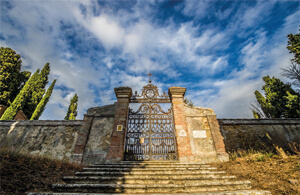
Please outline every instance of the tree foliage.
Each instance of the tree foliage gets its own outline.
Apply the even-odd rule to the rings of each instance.
[[[265,83],[262,88],[264,91],[264,97],[257,89],[254,93],[256,97],[258,103],[258,107],[253,105],[253,110],[252,108],[254,118],[300,118],[300,104],[299,99],[300,99],[299,95],[292,89],[290,84],[283,83],[280,79],[274,77],[265,76],[263,79]]]
[[[293,34],[289,34],[288,37],[289,40],[287,45],[287,49],[288,49],[290,53],[294,54],[294,58],[292,60],[291,58],[291,63],[289,67],[285,69],[283,69],[283,74],[281,75],[285,76],[290,79],[293,80],[293,84],[298,87],[300,87],[300,33],[294,35]]]
[[[40,70],[38,69],[30,78],[26,83],[12,103],[3,114],[1,118],[1,120],[13,120],[20,109],[21,111],[23,107],[29,94],[31,93],[33,86],[32,84],[34,81],[38,76]]]
[[[41,71],[37,71],[34,76],[30,77],[31,72],[27,71],[21,72],[21,56],[14,51],[10,48],[5,48],[1,47],[0,64],[0,104],[8,106],[7,113],[1,117],[6,120],[13,119],[19,110],[23,110],[24,114],[29,118],[31,118],[38,105],[41,101],[45,93],[45,87],[48,82],[48,76],[50,72],[50,67],[49,63],[45,64],[45,65]],[[29,76],[30,78],[30,83],[29,80]]]
[[[18,94],[20,90],[24,85],[29,78],[31,74],[29,71],[25,71],[21,72],[21,56],[15,52],[15,51],[10,48],[6,48],[2,47],[0,49],[0,104],[7,106],[10,106],[11,104]]]
[[[66,117],[63,119],[68,120],[75,120],[77,115],[78,98],[77,94],[76,93],[71,100],[67,113]]]
[[[56,82],[56,78],[52,83],[50,87],[48,89],[46,93],[43,97],[41,101],[40,101],[30,119],[31,120],[38,120],[39,118],[42,114],[46,106],[46,105],[48,102],[52,93],[54,86]]]
[[[48,81],[48,76],[50,72],[50,66],[48,62],[43,68],[39,74],[38,74],[37,78],[33,81],[32,86],[32,90],[29,94],[25,103],[23,110],[24,114],[29,118],[31,118],[33,113],[35,110],[37,106],[43,97],[43,96],[45,93],[45,86],[47,85]]]
[[[294,35],[292,34],[287,35],[289,40],[288,43],[287,48],[290,52],[294,54],[294,58],[291,60],[297,63],[298,64],[300,64],[300,33]]]
[[[194,105],[194,103],[190,100],[186,98],[182,101],[185,101],[183,102],[189,106],[193,107]]]

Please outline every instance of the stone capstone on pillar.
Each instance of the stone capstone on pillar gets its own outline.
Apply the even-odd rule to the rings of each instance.
[[[118,87],[120,88],[115,88],[114,90],[118,101],[122,99],[120,98],[124,98],[129,102],[130,97],[131,99],[132,93],[132,89],[129,87]]]
[[[186,88],[182,87],[170,87],[168,91],[168,93],[172,102],[173,103],[177,104],[178,103],[183,103],[183,99],[186,91]]]

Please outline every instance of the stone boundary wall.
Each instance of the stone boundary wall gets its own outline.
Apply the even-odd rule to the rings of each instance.
[[[114,121],[114,106],[99,108],[102,113],[89,113],[85,116],[87,120],[81,120],[69,121],[63,120],[19,121],[0,121],[0,147],[26,154],[38,155],[56,159],[73,160],[72,157],[76,152],[76,146],[80,145],[81,141],[84,137],[82,148],[82,154],[84,158],[77,162],[82,162],[86,164],[101,163],[105,163],[105,159],[110,147],[112,132]],[[293,142],[300,144],[300,119],[264,119],[260,120],[254,119],[218,119],[221,132],[224,138],[225,145],[227,153],[240,149],[263,149],[270,148],[274,150],[273,144],[287,150],[291,151],[289,144]],[[101,110],[108,109],[106,113]],[[80,131],[86,131],[89,133],[83,133]],[[272,140],[268,138],[267,133],[269,136]],[[93,119],[89,122],[89,118]]]
[[[0,127],[5,126],[10,126],[14,124],[14,126],[81,126],[85,123],[84,122],[83,120],[0,120]],[[1,131],[2,129],[2,128],[0,129]]]
[[[300,144],[300,119],[218,119],[219,124],[221,132],[224,138],[225,146],[227,152],[231,152],[239,149],[271,150],[275,151],[274,145],[284,149],[284,150],[292,152],[290,144],[295,143]]]
[[[70,160],[78,135],[79,130],[86,123],[82,120],[67,121],[63,120],[45,120],[33,121],[27,120],[23,121],[17,120],[18,121],[0,121],[0,147],[17,152],[25,154],[44,156],[51,158],[57,159]]]

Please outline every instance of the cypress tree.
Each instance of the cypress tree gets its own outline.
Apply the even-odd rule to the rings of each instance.
[[[33,83],[37,77],[38,75],[40,70],[38,69],[30,78],[26,83],[12,103],[7,109],[2,116],[0,120],[13,120],[15,116],[19,110],[22,110],[28,96],[31,92],[33,87]]]
[[[52,83],[50,87],[48,89],[46,93],[43,97],[41,101],[40,101],[30,119],[31,120],[38,120],[39,118],[42,114],[44,110],[46,105],[48,102],[53,90],[54,86],[56,82],[56,78]]]
[[[77,108],[78,102],[77,104],[78,100],[78,97],[76,93],[73,98],[71,100],[67,113],[66,117],[63,119],[68,120],[75,120],[77,115]]]
[[[6,48],[2,47],[0,49],[0,104],[7,106],[10,106],[13,101],[18,94],[20,90],[24,86],[25,82],[29,79],[31,73],[28,71],[19,72],[21,71],[21,56],[15,52],[15,51],[10,48]]]
[[[47,85],[48,81],[48,76],[50,72],[50,67],[49,63],[46,63],[45,65],[35,80],[34,80],[32,85],[33,85],[31,93],[28,96],[25,104],[23,110],[24,114],[29,118],[31,118],[33,113],[35,110],[37,106],[43,97],[43,96],[45,93],[45,86]]]

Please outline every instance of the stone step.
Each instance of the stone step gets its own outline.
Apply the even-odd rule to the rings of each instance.
[[[213,181],[217,181],[221,182],[230,181],[236,178],[235,176],[217,176],[219,175],[195,176],[188,177],[186,176],[172,176],[168,177],[164,176],[154,176],[150,177],[146,175],[145,176],[141,175],[143,176],[133,176],[111,177],[81,177],[73,176],[63,177],[63,179],[66,183],[71,184],[85,184],[83,183],[90,184],[107,184],[111,183],[118,184],[180,184],[201,183],[205,183]]]
[[[77,192],[86,193],[132,193],[136,194],[151,193],[176,193],[185,192],[187,193],[192,192],[228,190],[245,189],[251,189],[251,181],[225,181],[223,182],[213,181],[211,182],[203,183],[181,184],[145,184],[147,185],[139,184],[52,184],[52,191],[57,192],[74,192],[79,193]]]
[[[97,171],[86,171],[76,172],[75,175],[78,176],[91,176],[114,175],[145,175],[145,174],[153,176],[152,175],[162,176],[165,175],[183,175],[190,176],[198,174],[224,174],[227,172],[223,171],[150,171],[144,170],[146,171],[140,171],[122,172],[123,171],[115,172]]]
[[[119,165],[141,165],[139,166],[148,165],[189,165],[187,166],[194,165],[207,165],[204,163],[181,163],[177,161],[124,161],[118,164]],[[97,165],[102,165],[100,164],[94,164]]]
[[[145,163],[150,164],[189,164],[187,163],[181,163],[178,161],[122,161],[119,163],[117,164],[141,164]],[[199,162],[198,164],[200,164]]]
[[[216,191],[212,192],[213,191],[208,192],[204,192],[188,193],[176,193],[176,195],[270,195],[272,194],[268,191],[250,190],[237,190],[235,191],[219,191],[221,192]],[[27,194],[30,195],[111,195],[111,193],[69,193],[65,193],[41,192],[31,192]],[[173,195],[175,194],[166,193],[160,194],[162,193],[149,194],[149,193],[146,195]],[[125,195],[122,193],[114,193],[114,195]],[[137,195],[135,194],[125,194],[128,195]]]
[[[139,167],[146,168],[163,168],[176,167],[180,168],[189,167],[196,167],[207,168],[211,167],[210,165],[200,164],[168,164],[170,165],[162,164],[146,164],[142,165],[138,164],[104,164],[100,165],[92,165],[88,167],[95,168],[105,168],[103,167],[112,168],[141,168]]]
[[[117,172],[124,171],[128,171],[132,172],[137,171],[148,171],[146,172],[153,171],[159,172],[162,171],[189,171],[206,170],[215,170],[218,168],[214,167],[200,168],[198,167],[169,167],[163,168],[159,167],[153,168],[111,168],[103,167],[99,168],[93,167],[86,167],[88,168],[83,168],[83,171],[113,171]]]

